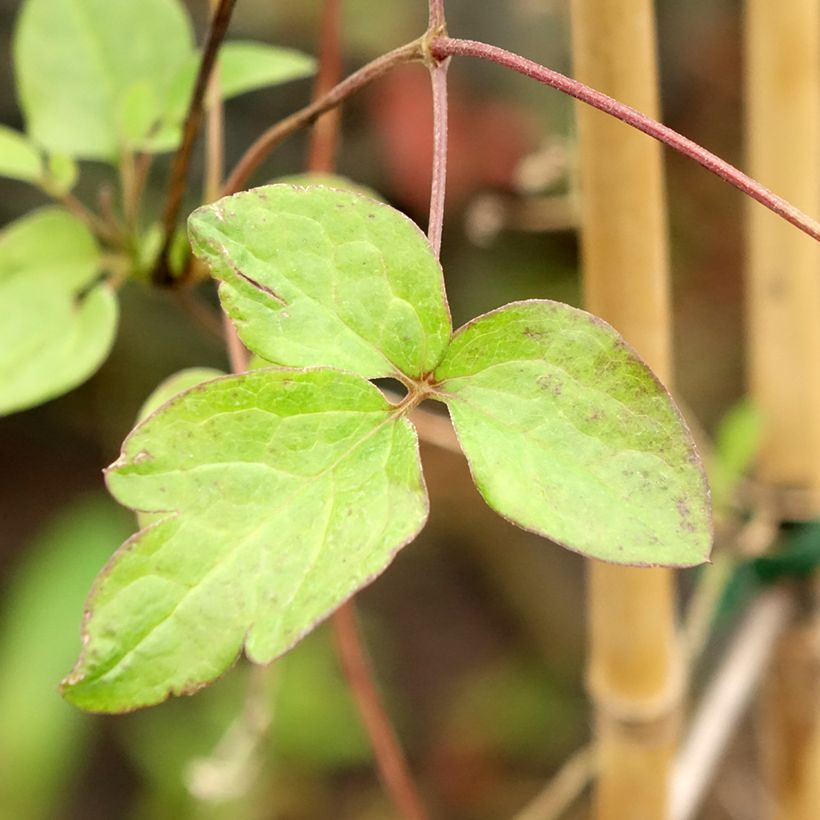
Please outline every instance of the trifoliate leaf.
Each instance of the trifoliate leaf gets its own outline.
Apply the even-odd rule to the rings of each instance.
[[[117,302],[109,285],[99,281],[99,251],[88,229],[74,216],[61,208],[47,208],[35,212],[9,226],[0,233],[0,415],[33,406],[68,391],[88,378],[104,360],[113,342],[117,318]]]
[[[343,368],[367,377],[420,376],[435,369],[448,344],[451,328],[440,266],[422,232],[406,217],[390,207],[355,194],[319,186],[303,188],[275,184],[232,196],[193,212],[188,224],[195,252],[209,264],[215,277],[221,280],[220,297],[247,347],[269,361],[288,366],[324,365]]]
[[[24,135],[4,126],[0,126],[0,176],[36,183],[43,178],[43,160],[39,151]]]
[[[173,79],[195,52],[190,22],[182,5],[175,0],[27,0],[21,10],[14,41],[14,54],[20,103],[26,117],[28,132],[35,141],[51,152],[66,154],[77,158],[116,161],[122,146],[120,108],[123,99],[134,85],[144,83],[159,101],[167,99]]]
[[[68,700],[93,711],[121,711],[156,703],[173,693],[191,692],[212,680],[230,666],[243,646],[251,660],[264,663],[278,656],[390,563],[395,552],[417,534],[427,515],[427,500],[421,476],[415,432],[374,387],[356,376],[327,369],[297,371],[270,369],[211,381],[187,391],[147,418],[126,440],[121,458],[108,470],[108,487],[120,502],[134,509],[167,514],[124,544],[100,576],[88,603],[83,655],[63,687]]]
[[[668,394],[646,366],[607,323],[584,312],[556,302],[533,301],[512,304],[470,322],[456,333],[451,346],[436,372],[437,391],[447,404],[478,488],[491,507],[514,522],[585,555],[617,563],[686,566],[706,561],[711,542],[709,497],[703,472],[690,435]]]

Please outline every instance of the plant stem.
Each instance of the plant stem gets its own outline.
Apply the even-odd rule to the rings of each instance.
[[[775,213],[816,240],[820,240],[820,223],[749,176],[696,143],[638,110],[584,84],[518,55],[486,43],[443,36],[434,38],[431,44],[432,53],[441,60],[448,56],[460,55],[484,59],[512,69],[577,99],[645,133],[697,162],[705,168]]]
[[[222,183],[224,168],[224,108],[221,97],[218,65],[214,65],[207,92],[208,108],[206,123],[206,143],[205,150],[206,156],[204,190],[204,202],[209,203],[218,198]],[[219,0],[210,0],[211,14],[216,15],[218,8]]]
[[[373,746],[382,779],[396,806],[406,820],[426,820],[427,815],[413,782],[408,773],[408,767],[373,681],[372,673],[360,641],[354,606],[350,601],[335,611],[332,622],[336,644],[346,678],[363,719]]]
[[[428,224],[428,239],[437,257],[440,255],[442,237],[446,186],[448,139],[448,109],[447,76],[449,59],[430,66],[433,103],[433,154],[430,208]]]
[[[555,776],[527,806],[514,816],[513,820],[558,820],[583,792],[594,775],[595,758],[594,749],[586,745],[565,761]]]
[[[61,204],[76,217],[82,221],[99,239],[115,246],[119,244],[120,240],[119,232],[106,221],[91,210],[71,192],[66,192],[54,197]]]
[[[680,703],[684,687],[683,658],[676,631],[674,577],[670,570],[633,568],[588,561],[588,611],[589,647],[587,686],[596,710],[596,767],[598,775],[594,793],[594,817],[598,820],[666,817],[668,779],[674,753]],[[578,119],[584,300],[587,308],[615,326],[668,384],[671,374],[671,326],[664,184],[661,148],[585,105],[575,107]],[[659,109],[652,0],[572,0],[573,59],[578,77],[655,115]],[[572,80],[549,78],[572,89],[581,101],[609,99]],[[540,79],[543,69],[533,65],[525,69]],[[521,68],[520,58],[510,55],[502,58]]]
[[[428,6],[429,10],[428,19],[428,30],[435,31],[443,28],[446,24],[445,17],[444,0],[429,0]]]
[[[322,114],[337,106],[353,94],[398,64],[424,59],[421,39],[416,39],[375,59],[352,74],[320,98],[282,120],[263,133],[246,151],[231,173],[221,192],[223,196],[235,193],[242,189],[251,175],[273,149],[288,137],[302,127],[312,123]]]
[[[324,0],[320,26],[319,67],[314,86],[313,100],[319,99],[333,89],[340,81],[342,70],[342,61],[340,43],[341,11],[341,0]],[[316,119],[311,135],[307,163],[309,171],[320,173],[332,173],[335,169],[335,157],[338,145],[340,114],[339,108],[335,107]]]
[[[226,33],[236,0],[219,0],[219,4],[212,16],[193,92],[184,124],[182,139],[172,163],[167,198],[162,221],[163,243],[151,279],[157,284],[168,285],[174,280],[169,267],[168,254],[173,238],[186,186],[187,175],[194,142],[202,122],[205,96],[221,43]]]

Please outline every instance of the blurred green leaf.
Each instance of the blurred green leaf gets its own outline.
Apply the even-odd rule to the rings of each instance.
[[[67,193],[72,190],[79,176],[79,170],[75,161],[69,156],[62,154],[51,154],[47,161],[47,175],[44,186],[49,192],[57,196]]]
[[[43,178],[43,161],[39,150],[24,135],[4,126],[0,126],[0,176],[7,177],[37,184]]]
[[[147,81],[139,81],[131,84],[125,90],[117,105],[116,115],[118,132],[123,144],[138,149],[159,119],[161,114],[161,103],[157,96],[154,88]]]
[[[315,70],[315,60],[301,52],[257,42],[234,42],[226,42],[220,49],[218,60],[218,77],[220,97],[224,100],[255,90],[310,76]],[[181,139],[181,130],[194,88],[201,57],[200,52],[194,52],[175,76],[162,106],[161,116],[156,119],[158,126],[153,132],[143,131],[145,137],[142,147],[149,151],[159,152],[173,150]]]
[[[173,79],[192,56],[194,48],[190,22],[182,4],[174,0],[25,0],[18,19],[14,42],[14,55],[19,97],[31,137],[46,150],[79,158],[116,162],[123,142],[118,117],[122,102],[134,85],[144,83],[158,101],[167,99]],[[132,114],[128,125],[135,125]]]
[[[510,658],[493,664],[466,679],[453,698],[448,723],[448,735],[456,745],[482,748],[511,757],[540,757],[579,742],[578,731],[583,722],[583,705],[553,678],[545,667]]]
[[[276,667],[277,681],[272,737],[274,757],[277,763],[295,763],[323,769],[361,763],[371,759],[372,752],[346,682],[343,677],[327,629],[316,632],[278,662]]]
[[[87,591],[96,572],[130,530],[130,516],[104,497],[95,495],[72,503],[29,545],[22,559],[6,578],[0,627],[0,764],[0,817],[16,820],[45,820],[57,816],[57,807],[65,803],[65,793],[77,768],[83,764],[92,720],[73,709],[60,698],[55,685],[81,644],[78,625]]]
[[[721,420],[715,436],[715,447],[710,466],[710,476],[715,506],[730,504],[732,494],[738,484],[752,464],[759,448],[762,434],[762,417],[759,411],[747,398],[732,407]]]
[[[4,229],[0,235],[0,415],[30,407],[65,393],[85,380],[97,369],[107,355],[113,341],[117,319],[117,302],[109,286],[99,280],[99,252],[93,237],[83,223],[62,208],[46,208],[34,212]]]

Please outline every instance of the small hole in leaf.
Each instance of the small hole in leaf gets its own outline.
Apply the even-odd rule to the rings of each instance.
[[[380,389],[384,392],[388,400],[392,403],[398,403],[408,395],[408,391],[405,385],[397,379],[388,378],[378,379],[376,383]]]

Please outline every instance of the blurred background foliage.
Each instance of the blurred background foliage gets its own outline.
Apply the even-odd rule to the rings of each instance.
[[[222,341],[197,317],[216,305],[209,285],[183,298],[131,282],[122,291],[122,323],[112,357],[88,383],[58,401],[0,420],[0,773],[1,820],[248,818],[386,818],[392,815],[373,772],[369,749],[339,674],[328,629],[324,626],[269,671],[242,664],[205,692],[126,717],[96,717],[73,711],[55,692],[77,651],[83,599],[96,572],[135,525],[103,492],[100,469],[113,461],[145,398],[162,379],[185,366],[227,367]],[[460,458],[426,445],[422,450],[432,503],[431,525],[359,599],[374,662],[412,763],[438,817],[475,820],[510,816],[590,734],[583,694],[583,572],[580,558],[508,525],[485,508]],[[491,65],[462,60],[451,67],[451,160],[442,257],[455,324],[512,300],[534,296],[579,303],[572,175],[573,151],[572,105],[559,95]],[[677,393],[708,431],[742,392],[740,196],[687,161],[668,156],[678,369]],[[739,4],[723,0],[658,3],[665,120],[734,163],[741,162]],[[345,106],[338,171],[381,194],[424,226],[430,178],[431,120],[428,81],[422,66],[394,71]],[[447,1],[449,29],[456,36],[488,40],[568,72],[567,3],[561,0]],[[343,39],[348,70],[422,32],[428,11],[423,0],[346,0]],[[320,1],[240,0],[231,34],[314,52]],[[307,79],[233,100],[226,106],[228,166],[262,129],[307,101],[312,84]],[[19,0],[0,0],[0,122],[22,128],[15,97],[9,44]],[[746,741],[740,737],[707,817],[726,817],[726,803],[744,798]],[[0,225],[45,202],[41,194],[23,184],[0,179]],[[303,133],[282,146],[267,162],[258,182],[302,171],[307,146]],[[77,194],[88,202],[115,179],[104,165],[85,162]],[[167,157],[152,172],[148,211],[160,207]],[[201,39],[207,0],[187,0]],[[191,179],[192,205],[202,179]]]

